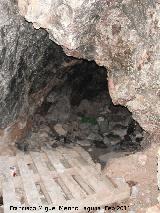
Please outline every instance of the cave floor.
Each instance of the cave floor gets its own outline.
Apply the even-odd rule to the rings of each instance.
[[[130,188],[123,178],[108,178],[107,175],[102,174],[101,168],[99,164],[95,164],[89,154],[84,149],[79,146],[75,146],[71,148],[59,147],[53,150],[44,148],[42,152],[31,152],[25,153],[17,150],[16,156],[0,156],[0,171],[2,194],[4,206],[4,213],[15,212],[15,209],[10,209],[10,205],[15,207],[22,206],[17,208],[16,212],[23,212],[21,207],[30,206],[37,206],[37,210],[33,212],[51,212],[52,207],[56,208],[55,212],[67,212],[63,207],[73,207],[72,211],[68,212],[85,212],[84,207],[97,207],[109,205],[120,202],[130,196]],[[75,209],[78,205],[79,210]],[[24,211],[28,213],[32,211]]]
[[[57,147],[58,148],[48,148],[52,154],[53,164],[56,164],[55,157],[55,150],[66,150],[67,152],[65,158],[68,156],[72,156],[68,153],[74,152],[75,148],[79,147],[80,152],[80,156],[86,161],[86,157],[89,162],[99,175],[101,172],[103,176],[107,176],[112,181],[116,178],[123,180],[129,185],[130,189],[130,195],[127,199],[120,203],[120,199],[112,205],[113,209],[120,205],[124,207],[128,207],[126,213],[155,213],[160,212],[158,206],[150,210],[147,208],[157,205],[158,190],[157,181],[157,155],[159,147],[158,139],[155,140],[144,138],[144,144],[149,143],[147,147],[140,151],[132,153],[128,153],[124,152],[122,153],[114,152],[106,153],[105,158],[107,158],[106,163],[100,165],[96,158],[97,152],[103,156],[104,152],[104,148],[96,150],[92,149],[92,152],[88,152],[85,147],[73,144],[69,144]],[[9,170],[9,166],[15,166],[19,161],[17,161],[15,155],[19,156],[20,155],[25,156],[25,161],[29,175],[36,173],[38,169],[33,162],[31,154],[25,154],[14,147],[2,147],[0,150],[1,154],[0,158],[2,162],[0,164],[1,166],[1,170],[5,171],[2,167],[8,169],[8,181],[14,182],[14,184],[19,184],[16,190],[16,194],[23,204],[24,200],[25,202],[23,187],[24,189],[22,178],[20,174],[19,169],[17,169],[17,175],[14,179],[10,173],[14,171]],[[43,191],[45,187],[39,184],[40,176],[40,171],[39,175],[35,175],[34,182],[36,184],[36,188],[43,194],[41,194],[43,202],[48,201],[44,199],[44,195]],[[86,175],[78,165],[82,163],[84,167],[84,162],[79,159],[77,163],[76,161],[76,166],[81,177],[86,180],[90,180],[93,178],[88,178]],[[68,167],[67,161],[62,160],[60,166],[54,167],[62,172],[64,167]],[[51,171],[55,169],[51,162],[48,162],[48,167],[44,169],[48,171],[54,176],[56,173]],[[38,152],[38,160],[42,154],[44,158],[44,149],[48,149],[46,146],[37,152],[35,151],[33,152],[29,151],[29,153],[35,153],[36,156]],[[117,212],[125,212],[123,211],[109,210],[111,211],[100,211],[97,213],[106,212],[104,213]],[[3,213],[3,205],[1,201],[0,209],[0,213]],[[92,177],[90,168],[85,172]],[[7,164],[8,158],[11,163]],[[86,164],[83,169],[88,167]],[[102,166],[102,172],[99,171]],[[69,171],[73,170],[68,168],[68,172]],[[0,184],[0,192],[2,188]],[[31,189],[30,185],[28,189]],[[19,168],[18,165],[15,167]],[[41,175],[44,176],[43,172]],[[28,176],[28,180],[30,179]],[[4,194],[3,197],[4,200]]]

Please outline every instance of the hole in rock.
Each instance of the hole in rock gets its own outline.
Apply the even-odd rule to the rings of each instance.
[[[28,149],[37,150],[44,146],[55,148],[60,145],[67,146],[70,144],[78,144],[88,150],[94,158],[102,161],[101,156],[107,153],[130,153],[141,149],[141,144],[143,137],[143,130],[135,120],[133,120],[132,115],[126,107],[113,105],[108,89],[107,78],[107,72],[105,68],[97,66],[95,62],[90,62],[83,60],[81,62],[75,65],[68,71],[67,71],[63,77],[63,83],[59,86],[54,87],[49,93],[41,107],[37,111],[34,118],[34,123],[31,135],[27,138],[25,142],[27,145]]]

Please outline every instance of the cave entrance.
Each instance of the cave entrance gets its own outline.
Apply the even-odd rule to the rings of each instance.
[[[102,167],[104,172],[109,159],[114,157],[117,158],[122,154],[128,155],[136,151],[141,149],[141,142],[143,138],[143,131],[136,121],[133,120],[132,115],[127,108],[120,106],[114,106],[110,97],[107,84],[107,72],[105,68],[97,66],[95,62],[90,62],[81,60],[66,71],[65,69],[60,77],[61,83],[55,86],[49,93],[42,104],[33,117],[33,123],[32,130],[28,136],[23,142],[17,143],[17,147],[22,151],[17,150],[16,155],[8,161],[6,158],[0,158],[0,169],[6,183],[2,185],[5,196],[3,196],[4,210],[9,201],[13,202],[12,196],[17,198],[19,203],[24,206],[30,202],[36,204],[42,203],[42,206],[63,206],[65,204],[73,213],[77,210],[70,208],[72,203],[79,208],[79,212],[86,210],[91,212],[101,210],[93,206],[110,206],[114,208],[130,197],[131,193],[131,187],[133,186],[133,193],[137,183],[129,179],[126,182],[125,178],[117,175],[110,176],[102,172]],[[11,195],[9,198],[7,193],[10,189]],[[118,165],[116,168],[113,166],[112,170],[118,170]],[[143,162],[143,156],[139,159]],[[15,180],[13,183],[13,176]]]
[[[50,92],[42,105],[38,110],[34,118],[34,125],[30,137],[26,139],[25,144],[20,144],[21,148],[35,150],[40,149],[43,145],[54,148],[61,145],[64,146],[78,144],[86,149],[94,157],[103,161],[103,154],[112,152],[116,153],[123,152],[134,152],[141,149],[141,142],[143,138],[143,130],[135,120],[133,120],[132,115],[126,107],[113,105],[108,89],[107,78],[107,72],[105,68],[99,66],[94,62],[89,62],[85,60],[81,60],[78,64],[74,65],[71,69],[64,74],[63,79],[63,83],[59,86],[53,88]]]

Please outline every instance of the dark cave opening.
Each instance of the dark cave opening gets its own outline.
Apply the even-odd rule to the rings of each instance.
[[[30,134],[24,143],[19,144],[19,148],[24,150],[39,150],[43,146],[54,148],[61,146],[66,146],[78,144],[90,152],[93,157],[97,158],[104,153],[116,152],[124,152],[129,153],[137,151],[141,149],[141,143],[143,139],[143,130],[139,125],[132,117],[132,115],[127,108],[119,105],[115,106],[112,102],[108,89],[107,80],[107,72],[105,68],[99,66],[94,62],[89,62],[85,60],[81,60],[80,63],[76,64],[63,75],[63,83],[53,88],[49,93],[42,105],[37,111],[34,117],[34,124]]]

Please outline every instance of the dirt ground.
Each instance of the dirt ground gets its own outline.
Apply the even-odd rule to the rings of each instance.
[[[140,152],[127,156],[116,158],[109,159],[103,171],[104,174],[107,175],[112,178],[115,177],[121,177],[125,178],[125,179],[131,187],[131,196],[128,201],[125,202],[121,205],[126,205],[128,210],[124,211],[125,212],[132,213],[142,213],[147,212],[148,207],[154,206],[158,203],[157,199],[159,192],[158,193],[157,178],[157,155],[159,147],[160,147],[157,140],[155,141],[157,142],[152,142],[147,148]],[[160,212],[160,209],[157,207],[158,210],[152,209],[148,212],[152,213],[156,213]],[[118,212],[123,212],[123,211],[116,211]]]

